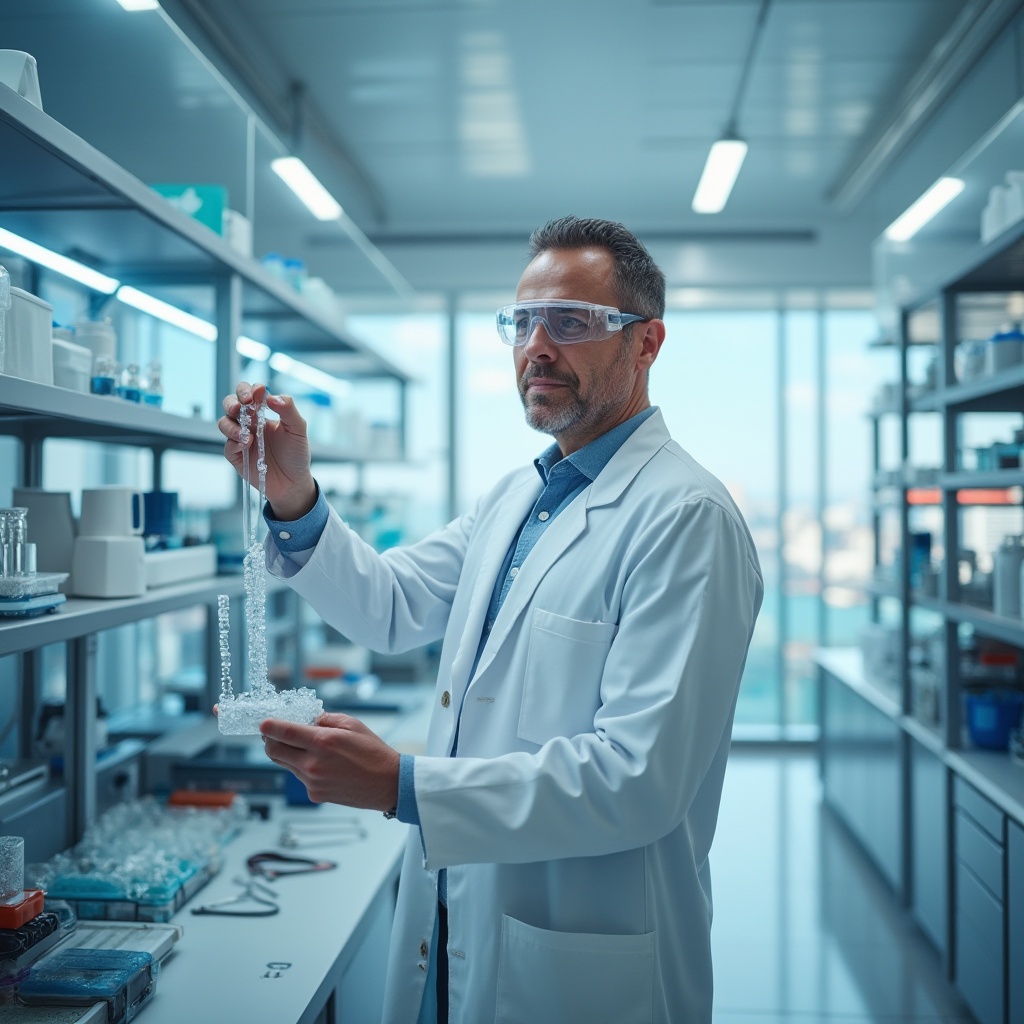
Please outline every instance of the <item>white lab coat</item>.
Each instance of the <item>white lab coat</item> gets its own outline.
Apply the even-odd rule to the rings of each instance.
[[[350,640],[377,650],[400,651],[444,637],[426,755],[415,758],[415,788],[422,830],[410,827],[391,947],[385,1021],[415,1023],[427,975],[424,951],[434,928],[437,869],[448,869],[450,1020],[459,1024],[710,1023],[712,1002],[710,849],[716,822],[738,687],[764,587],[749,531],[724,487],[672,441],[657,411],[627,439],[597,478],[552,522],[521,566],[470,679],[494,582],[510,544],[543,486],[533,465],[510,474],[470,512],[419,543],[378,555],[333,515],[308,563],[296,572],[268,539],[268,564]],[[461,708],[457,758],[449,757]]]

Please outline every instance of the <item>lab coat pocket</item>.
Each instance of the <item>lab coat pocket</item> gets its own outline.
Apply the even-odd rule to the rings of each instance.
[[[589,1024],[649,1024],[653,1019],[654,933],[630,935],[557,932],[536,928],[504,914],[497,982],[496,1024],[563,1024],[570,1021],[585,1021]]]
[[[618,625],[611,623],[579,620],[535,608],[532,625],[517,734],[522,739],[541,745],[556,736],[571,736],[594,731],[594,717],[600,705],[600,687],[605,661]]]

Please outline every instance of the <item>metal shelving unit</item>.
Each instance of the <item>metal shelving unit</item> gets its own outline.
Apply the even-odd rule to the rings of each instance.
[[[217,326],[214,409],[241,376],[235,340],[243,335],[313,363],[328,356],[331,374],[355,380],[391,380],[399,390],[399,453],[385,458],[325,445],[313,446],[313,459],[319,462],[392,462],[403,461],[407,375],[394,364],[332,323],[328,316],[266,270],[260,263],[231,249],[221,237],[177,209],[100,152],[7,87],[0,85],[0,227],[174,303]],[[20,656],[21,712],[30,714],[40,670],[40,647],[65,643],[67,664],[65,774],[68,811],[66,840],[73,843],[95,817],[96,633],[201,604],[208,609],[208,685],[215,686],[216,642],[209,623],[215,623],[217,594],[242,595],[241,576],[223,576],[155,589],[138,598],[122,600],[71,599],[52,615],[0,623],[0,655]],[[162,454],[169,450],[219,454],[224,440],[213,421],[180,416],[127,402],[0,376],[0,433],[21,441],[21,484],[41,486],[44,440],[64,438],[147,448],[153,452],[153,487],[160,489]],[[285,589],[282,583],[268,579],[268,592]],[[31,730],[22,722],[22,744]],[[93,296],[95,309],[108,297]]]

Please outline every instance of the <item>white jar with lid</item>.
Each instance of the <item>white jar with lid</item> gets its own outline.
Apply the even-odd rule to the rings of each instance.
[[[76,322],[74,326],[75,342],[89,349],[94,356],[105,356],[116,359],[117,337],[113,325],[108,317],[100,321],[82,320]]]

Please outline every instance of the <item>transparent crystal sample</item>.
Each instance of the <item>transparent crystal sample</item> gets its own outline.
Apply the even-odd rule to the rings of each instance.
[[[218,704],[218,729],[224,735],[254,735],[259,733],[259,723],[266,718],[275,718],[303,724],[314,724],[323,712],[323,704],[312,688],[278,691],[267,679],[266,604],[266,574],[264,549],[257,536],[257,523],[266,500],[265,422],[267,406],[264,402],[254,409],[251,404],[243,404],[240,415],[241,437],[243,448],[242,470],[243,488],[243,534],[247,548],[243,563],[247,649],[250,690],[234,695],[231,682],[228,597],[222,594],[218,598],[218,620],[220,633],[221,693]],[[253,446],[257,451],[259,509],[254,517],[251,507],[252,497],[250,451]],[[251,415],[256,412],[256,446],[247,443],[251,433]]]
[[[24,838],[16,836],[0,836],[0,901],[7,900],[20,894],[24,887]]]
[[[243,692],[219,707],[218,715],[219,731],[227,735],[258,735],[260,722],[269,717],[302,724],[314,724],[323,712],[323,703],[313,689],[305,688],[291,689],[278,692],[271,688],[269,693],[253,691]]]

